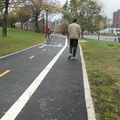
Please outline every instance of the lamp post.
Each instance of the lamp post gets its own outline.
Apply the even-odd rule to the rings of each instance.
[[[98,24],[98,40],[100,40],[100,29]]]
[[[43,13],[42,19],[43,29],[43,34],[44,32],[44,26],[45,28],[44,21],[44,15]]]
[[[48,22],[48,8],[46,8],[46,28],[47,30]]]

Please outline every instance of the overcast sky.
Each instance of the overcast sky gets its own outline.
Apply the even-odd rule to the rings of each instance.
[[[101,1],[103,3],[104,7],[103,6],[104,12],[104,14],[108,16],[106,17],[113,19],[113,12],[118,11],[116,10],[120,9],[120,0],[95,0],[97,1]],[[66,0],[59,0],[62,5],[65,4]],[[70,1],[71,0],[69,0],[69,1]]]
[[[116,12],[119,8],[120,10],[120,0],[101,0],[102,4],[103,2],[105,7],[104,8],[105,11],[104,11],[109,18],[113,18],[113,12]]]

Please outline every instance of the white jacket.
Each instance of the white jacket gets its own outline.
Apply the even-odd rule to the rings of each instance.
[[[73,23],[69,25],[68,29],[68,33],[69,39],[78,39],[80,37],[81,33],[81,29],[79,25],[75,23]]]

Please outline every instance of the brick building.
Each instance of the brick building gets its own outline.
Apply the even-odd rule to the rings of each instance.
[[[113,27],[116,28],[120,28],[120,8],[118,11],[113,13]]]

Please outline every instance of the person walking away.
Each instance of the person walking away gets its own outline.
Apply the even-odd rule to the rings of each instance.
[[[46,30],[46,34],[47,42],[50,42],[51,40],[50,36],[52,33],[52,31],[49,26],[48,26]]]
[[[72,59],[76,59],[76,54],[78,43],[78,38],[80,37],[81,33],[81,28],[77,23],[77,19],[75,19],[74,18],[73,23],[71,23],[68,27],[68,35],[70,43],[69,41],[70,45],[70,47],[69,52],[70,50],[70,55],[68,56],[69,60],[72,56]]]

